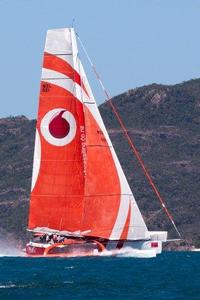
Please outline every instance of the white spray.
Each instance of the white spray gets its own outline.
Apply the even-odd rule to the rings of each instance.
[[[3,239],[1,235],[0,240],[0,255],[1,257],[6,256],[24,256],[24,253],[20,247],[17,241],[12,238],[5,237],[7,238],[5,239]]]

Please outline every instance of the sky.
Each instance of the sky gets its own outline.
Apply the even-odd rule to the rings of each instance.
[[[71,27],[74,18],[74,25],[98,71],[101,75],[104,84],[113,97],[130,89],[153,83],[173,84],[200,77],[200,0],[194,0],[69,0],[0,0],[0,67],[1,93],[0,100],[1,106],[0,117],[24,115],[31,119],[36,117],[37,111],[42,58],[46,33],[47,29],[54,28]],[[104,102],[104,96],[82,52],[80,54],[98,104]]]

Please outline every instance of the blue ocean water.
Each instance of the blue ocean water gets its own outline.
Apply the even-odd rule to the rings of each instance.
[[[44,258],[0,257],[0,299],[16,299],[20,300],[27,299],[65,299],[69,300],[74,299],[78,300],[89,299],[121,299],[132,299],[136,300],[151,299],[155,300],[170,299],[182,300],[187,299],[200,299],[200,253],[182,252],[166,252],[156,258],[146,259],[141,259],[125,257],[99,257],[77,258]]]

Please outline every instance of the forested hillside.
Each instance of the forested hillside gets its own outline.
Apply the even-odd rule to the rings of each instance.
[[[200,176],[200,78],[172,86],[167,86],[154,84],[136,89],[130,90],[113,98],[113,101],[145,163],[177,224],[184,238],[200,247],[200,190],[199,186]],[[35,120],[29,120],[24,116],[0,118],[0,233],[5,235],[10,233],[19,240],[25,241],[28,210],[28,204],[31,179],[33,150],[34,144]],[[171,237],[177,237],[172,227],[162,210],[159,203],[147,182],[137,161],[133,155],[125,138],[108,103],[103,103],[100,108],[102,116],[135,196],[150,229],[169,229]]]

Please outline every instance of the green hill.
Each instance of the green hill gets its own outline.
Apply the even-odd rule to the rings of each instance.
[[[145,163],[177,224],[184,238],[200,247],[200,208],[199,204],[200,192],[199,186],[200,174],[200,78],[172,86],[154,84],[131,90],[112,98],[114,103],[124,122],[133,141],[140,152]],[[20,240],[26,240],[26,229],[28,210],[28,201],[30,188],[34,139],[35,120],[29,120],[24,116],[0,118],[0,234],[11,233]],[[161,209],[160,205],[143,174],[137,161],[133,155],[125,138],[108,103],[100,105],[100,110],[112,141],[142,212],[150,229],[169,229],[171,237],[177,237],[170,223]]]

